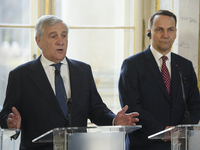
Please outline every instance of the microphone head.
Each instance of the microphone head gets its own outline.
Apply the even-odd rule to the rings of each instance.
[[[58,76],[60,75],[59,69],[58,71],[56,68],[55,73],[55,75]]]
[[[180,67],[178,67],[178,70],[179,74],[182,74],[182,68]]]
[[[72,98],[69,98],[68,100],[68,104],[70,104],[70,106],[72,102]]]

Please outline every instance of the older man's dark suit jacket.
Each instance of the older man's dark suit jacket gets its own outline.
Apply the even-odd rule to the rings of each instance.
[[[21,129],[21,149],[25,150],[39,150],[48,149],[47,144],[43,147],[39,144],[32,143],[33,139],[50,130],[54,128],[61,127],[67,127],[67,120],[62,111],[60,107],[40,61],[40,57],[37,59],[22,65],[18,67],[10,72],[9,77],[7,88],[6,98],[4,104],[3,109],[0,114],[0,122],[2,128],[7,128],[6,121],[9,113],[11,113],[11,107],[14,106],[17,108],[20,113],[22,118]],[[88,118],[93,122],[98,125],[111,125],[112,121],[115,116],[106,106],[102,101],[97,91],[92,74],[90,66],[84,63],[66,58],[68,62],[69,67],[70,77],[72,104],[72,126],[85,127],[87,126],[87,120]],[[51,144],[49,149],[53,149]]]
[[[184,115],[185,108],[182,93],[181,86],[181,82],[179,72],[179,68],[181,68],[183,77],[185,82],[184,87],[188,109],[189,109],[191,117],[191,123],[196,125],[199,121],[200,109],[199,92],[197,86],[197,79],[191,62],[182,57],[175,54],[171,52],[171,99],[168,94],[163,80],[162,75],[154,58],[149,47],[147,50],[135,55],[128,58],[124,61],[122,66],[121,71],[119,82],[119,93],[120,101],[122,106],[128,105],[129,107],[128,113],[129,112],[135,111],[140,113],[139,119],[141,120],[137,124],[142,125],[142,129],[138,130],[131,134],[129,134],[130,146],[130,150],[170,150],[170,142],[164,142],[160,140],[148,140],[148,136],[155,133],[165,129],[166,126],[173,126],[186,123]]]

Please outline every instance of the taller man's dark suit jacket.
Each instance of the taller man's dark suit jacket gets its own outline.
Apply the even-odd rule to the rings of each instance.
[[[170,142],[166,142],[159,140],[148,140],[148,136],[158,132],[165,129],[166,126],[173,126],[186,123],[184,115],[185,108],[183,98],[181,87],[181,82],[179,72],[179,68],[182,68],[182,74],[185,82],[184,87],[188,109],[189,109],[191,117],[191,123],[196,125],[199,121],[200,109],[199,92],[197,86],[197,79],[191,62],[182,57],[175,54],[171,52],[171,99],[168,94],[160,71],[152,53],[148,47],[146,50],[142,52],[132,56],[128,58],[124,61],[122,66],[121,71],[119,82],[119,93],[120,101],[122,106],[128,105],[129,107],[128,112],[139,112],[140,115],[138,124],[142,125],[142,129],[138,130],[131,134],[129,134],[130,146],[130,150],[170,150]]]
[[[6,121],[9,113],[11,113],[11,107],[15,106],[20,113],[22,118],[21,127],[21,150],[41,150],[49,148],[45,145],[42,147],[41,145],[32,143],[32,140],[37,137],[54,128],[61,127],[67,127],[67,120],[62,112],[52,88],[48,80],[40,61],[40,57],[37,59],[22,65],[18,67],[10,72],[9,77],[7,88],[6,98],[4,104],[3,109],[0,114],[0,123],[2,128],[7,128],[7,124]],[[93,122],[98,125],[112,125],[112,121],[115,116],[106,106],[102,101],[97,91],[92,74],[90,66],[84,63],[66,58],[68,62],[69,67],[70,77],[72,104],[72,126],[79,127],[86,127],[88,118]],[[49,145],[50,149],[52,149],[52,145]]]

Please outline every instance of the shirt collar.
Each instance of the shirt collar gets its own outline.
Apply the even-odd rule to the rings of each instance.
[[[163,55],[161,53],[154,49],[152,45],[151,44],[150,49],[156,61],[159,61]],[[166,55],[164,55],[168,57],[169,62],[171,62],[171,51]]]
[[[42,53],[40,60],[43,66],[46,67],[44,66],[49,66],[53,64],[55,64],[55,62],[53,62],[45,58],[43,54]],[[66,58],[64,58],[60,63],[67,65],[68,64]]]

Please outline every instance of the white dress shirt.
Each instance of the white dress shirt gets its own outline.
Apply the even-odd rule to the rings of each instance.
[[[55,67],[50,65],[55,64],[54,62],[50,61],[47,59],[42,55],[40,60],[44,69],[48,79],[51,85],[54,92],[55,94],[55,81],[54,83],[55,77]],[[62,64],[60,69],[60,73],[62,77],[64,84],[67,96],[67,98],[71,98],[71,94],[70,81],[69,68],[68,63],[65,57],[64,59],[60,62],[64,64]],[[112,125],[114,125],[115,117],[112,122]]]
[[[55,67],[50,65],[55,64],[55,62],[50,61],[43,56],[45,55],[42,55],[40,60],[42,65],[44,69],[48,79],[51,85],[54,92],[55,94]],[[65,57],[61,62],[62,64],[60,69],[60,73],[64,83],[65,91],[66,89],[67,98],[70,98],[71,96],[70,80],[69,71],[68,63]]]
[[[163,55],[153,48],[151,44],[150,49],[157,63],[160,70],[161,72],[162,61],[163,63],[162,58]],[[171,78],[171,51],[166,55],[164,56],[167,56],[166,65],[168,69],[170,76]]]

